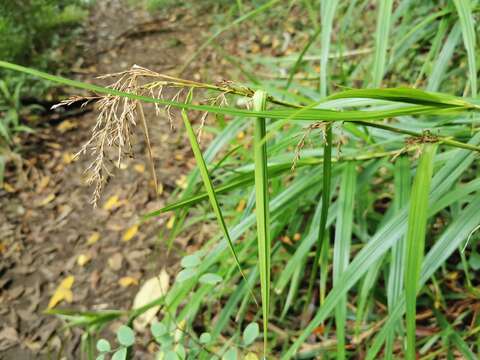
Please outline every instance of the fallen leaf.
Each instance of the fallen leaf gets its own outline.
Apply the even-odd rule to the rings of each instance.
[[[9,290],[8,293],[8,298],[10,301],[18,298],[25,292],[25,288],[24,287],[20,285]]]
[[[132,285],[138,285],[138,279],[137,279],[133,277],[126,276],[119,279],[119,282],[118,280],[119,285],[125,288]]]
[[[72,153],[63,153],[62,158],[64,164],[69,164],[73,162],[75,158],[75,155]]]
[[[57,130],[62,133],[64,133],[67,131],[77,127],[77,124],[72,121],[68,120],[64,120],[57,126]]]
[[[93,232],[89,237],[87,240],[87,244],[89,245],[93,245],[94,244],[100,239],[100,235],[99,232]]]
[[[80,254],[77,258],[77,264],[82,267],[88,263],[91,259],[91,256],[87,254]]]
[[[245,137],[245,133],[244,131],[240,131],[237,135],[237,139],[240,140],[244,139]]]
[[[163,185],[162,183],[158,183],[157,186],[157,195],[161,195],[162,194],[164,189],[163,190]]]
[[[3,184],[3,188],[6,192],[11,193],[15,192],[16,191],[14,187],[13,187],[9,184],[5,182]]]
[[[46,145],[51,148],[57,150],[61,149],[62,147],[63,146],[57,143],[47,142]]]
[[[286,244],[290,245],[294,245],[293,244],[289,237],[287,236],[283,236],[282,238],[281,236],[281,241]]]
[[[165,269],[162,269],[159,275],[149,279],[144,283],[135,297],[133,304],[133,309],[137,309],[166,294],[169,288],[169,282],[170,278]],[[134,320],[134,328],[138,331],[144,331],[154,318],[156,314],[159,310],[161,306],[156,306],[149,309]]]
[[[73,294],[71,288],[75,280],[74,276],[70,275],[65,278],[60,284],[51,298],[48,305],[48,309],[52,309],[54,307],[59,303],[64,300],[70,303],[73,301]]]
[[[130,241],[137,233],[139,227],[137,223],[126,230],[123,236],[123,241],[128,242],[126,241]]]
[[[119,198],[118,195],[113,195],[107,200],[103,206],[103,209],[106,210],[110,210],[116,207],[118,207],[119,202]]]
[[[245,199],[241,199],[238,204],[236,208],[236,211],[239,212],[243,212],[244,208],[245,210],[246,203]]]
[[[318,335],[323,335],[325,332],[325,327],[321,325],[321,326],[316,327],[313,331],[313,334]]]
[[[41,207],[46,205],[53,201],[55,198],[56,197],[54,193],[52,193],[50,194],[41,200],[37,203],[37,206]]]
[[[179,187],[183,189],[186,189],[187,185],[187,177],[185,175],[181,175],[175,182],[175,184]]]
[[[37,185],[37,192],[39,193],[45,189],[48,185],[50,181],[50,177],[48,176],[43,176],[40,180]]]
[[[145,165],[143,164],[135,164],[134,166],[134,170],[138,172],[139,173],[144,173],[145,171]]]
[[[172,230],[175,220],[175,216],[171,216],[168,221],[166,225],[166,228],[170,230],[171,228]]]
[[[117,271],[121,269],[123,261],[123,257],[122,254],[118,253],[117,253],[113,255],[108,259],[108,265],[115,271]]]

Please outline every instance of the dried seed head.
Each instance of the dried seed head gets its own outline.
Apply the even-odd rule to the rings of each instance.
[[[322,133],[323,140],[326,144],[327,140],[326,135],[326,127],[328,123],[324,122],[315,122],[307,127],[304,132],[300,140],[297,144],[295,151],[295,154],[291,169],[291,171],[294,171],[297,163],[300,158],[300,154],[302,149],[304,148],[306,140],[308,139],[311,133],[314,129],[320,129]]]
[[[93,160],[86,170],[87,176],[87,183],[95,185],[92,201],[93,205],[97,205],[102,190],[112,173],[112,167],[120,167],[123,157],[133,155],[132,141],[133,131],[137,125],[136,118],[139,116],[147,145],[147,153],[151,164],[152,177],[156,184],[156,177],[153,162],[152,148],[149,140],[147,123],[140,104],[138,100],[115,95],[106,94],[102,95],[85,97],[75,96],[61,102],[53,107],[67,106],[77,102],[83,102],[82,107],[92,101],[96,101],[98,112],[97,120],[92,130],[91,137],[81,148],[76,157],[87,154],[92,156]],[[249,97],[251,90],[247,88],[237,88],[227,82],[222,83],[222,87],[181,79],[155,72],[134,64],[129,70],[100,76],[99,79],[113,79],[117,80],[107,87],[121,92],[144,96],[148,95],[156,99],[163,99],[163,89],[168,88],[174,88],[178,90],[170,101],[179,102],[186,88],[199,88],[220,91],[219,95],[212,100],[213,105],[222,106],[227,104],[225,94],[232,93]],[[172,107],[169,105],[163,108],[173,130],[174,126]],[[199,133],[200,138],[207,116],[206,112],[202,117]],[[158,117],[162,112],[160,105],[155,102],[155,111]],[[148,78],[150,82],[143,81]],[[112,152],[116,154],[111,158]]]

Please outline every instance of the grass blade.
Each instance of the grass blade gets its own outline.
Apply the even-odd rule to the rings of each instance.
[[[477,195],[448,228],[444,232],[426,256],[422,266],[422,272],[420,278],[420,286],[423,286],[436,270],[442,266],[449,256],[455,252],[464,242],[468,237],[471,231],[475,229],[480,222],[478,214],[480,211],[480,196]],[[367,355],[366,360],[375,360],[386,336],[393,328],[397,326],[405,310],[405,298],[401,297],[399,300],[382,329],[377,335]]]
[[[405,272],[404,267],[405,241],[403,237],[392,247],[391,254],[391,258],[388,277],[387,296],[389,313],[393,310],[401,295],[403,290],[403,276]],[[407,205],[410,192],[410,170],[409,159],[403,155],[395,162],[394,185],[395,189],[394,208],[395,213],[399,213],[403,207]],[[387,359],[392,359],[393,351],[393,344],[395,336],[395,329],[392,330],[387,337],[385,355]]]
[[[228,245],[236,264],[237,268],[247,284],[248,284],[247,280],[241,267],[240,262],[232,241],[221,210],[218,201],[207,167],[191,123],[185,110],[182,110],[182,119],[183,119],[187,134],[194,156],[210,202],[218,222],[227,241]],[[251,289],[250,292],[255,302],[257,302]]]
[[[321,50],[320,71],[320,93],[321,97],[325,97],[327,93],[327,74],[328,60],[330,48],[330,44],[333,21],[335,10],[337,6],[338,0],[325,0],[321,2],[321,24],[322,22],[321,31],[321,40],[322,46]]]
[[[453,0],[454,3],[459,16],[460,24],[463,37],[463,41],[467,52],[469,72],[469,77],[472,97],[477,97],[477,79],[476,56],[476,39],[475,30],[471,0]]]
[[[387,50],[392,10],[393,0],[381,0],[380,3],[377,20],[377,26],[375,36],[375,53],[373,69],[372,83],[374,87],[379,87],[382,81],[384,75],[386,63]]]
[[[452,29],[449,34],[439,54],[431,72],[428,81],[426,89],[430,91],[436,91],[440,88],[441,83],[445,77],[449,65],[461,36],[461,30],[459,24],[456,24]]]
[[[340,279],[340,274],[342,274],[348,265],[350,254],[350,248],[352,232],[354,203],[356,183],[356,171],[355,162],[348,163],[343,173],[339,196],[339,205],[336,224],[336,228],[333,254],[333,280],[334,286],[338,284]],[[345,293],[338,301],[335,311],[336,332],[337,342],[337,359],[346,359],[345,344],[345,335],[347,308],[347,299]]]
[[[339,281],[339,285],[332,288],[321,308],[317,312],[309,324],[304,328],[295,341],[280,359],[285,360],[292,358],[300,346],[314,330],[334,309],[339,298],[355,285],[360,278],[369,270],[371,266],[383,256],[396,242],[405,231],[407,222],[407,210],[405,207],[400,213],[389,220],[382,226],[356,256],[341,275],[341,281]],[[444,195],[446,194],[453,184],[472,163],[474,160],[474,154],[465,150],[456,150],[452,156],[436,174],[432,181],[432,191],[431,198],[434,202],[433,207],[437,206],[436,202]],[[476,134],[470,141],[471,145],[480,143],[480,134]],[[402,308],[395,308],[395,316],[401,317]],[[385,333],[381,339],[379,339],[380,346],[383,344]],[[478,213],[475,224],[478,224]],[[465,240],[469,233],[462,238]],[[443,256],[443,252],[436,256]],[[464,229],[460,229],[462,233]]]
[[[416,299],[418,288],[418,282],[423,259],[425,238],[428,215],[428,197],[433,170],[433,160],[436,150],[437,145],[427,144],[422,146],[422,153],[416,175],[414,181],[410,201],[408,224],[406,238],[405,273],[406,315],[407,341],[406,360],[415,360],[416,306]]]
[[[331,161],[332,143],[333,139],[332,134],[332,128],[330,124],[328,124],[325,130],[326,134],[325,138],[323,160],[323,189],[321,197],[322,206],[321,213],[320,222],[318,230],[318,236],[317,247],[314,259],[312,270],[309,281],[309,286],[307,292],[307,297],[306,306],[309,306],[312,296],[313,285],[314,285],[318,270],[320,257],[326,235],[326,228],[330,201],[332,168]]]
[[[268,345],[268,328],[269,316],[270,294],[270,264],[271,250],[269,212],[268,176],[267,165],[267,145],[265,140],[266,132],[266,119],[259,117],[255,119],[254,140],[255,181],[256,207],[257,237],[262,299],[263,326],[264,338],[264,354],[266,357]],[[253,105],[255,111],[262,111],[265,109],[267,96],[264,91],[258,90],[253,97]]]

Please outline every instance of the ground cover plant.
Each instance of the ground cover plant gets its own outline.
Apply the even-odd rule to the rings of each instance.
[[[240,65],[251,82],[210,84],[168,76],[137,66],[113,76],[113,85],[105,87],[70,80],[2,61],[1,67],[93,92],[91,97],[75,97],[64,102],[98,101],[100,113],[98,124],[84,152],[94,151],[91,181],[96,183],[94,203],[113,168],[103,157],[110,146],[119,157],[128,152],[131,128],[138,123],[148,139],[149,126],[142,114],[142,104],[154,104],[169,114],[178,108],[198,167],[189,177],[185,188],[170,205],[145,215],[145,220],[173,211],[170,240],[196,222],[218,222],[219,230],[201,250],[182,259],[182,270],[166,294],[137,310],[100,312],[50,311],[87,330],[87,340],[113,319],[124,317],[126,325],[117,331],[118,348],[103,340],[96,343],[100,358],[109,355],[114,347],[114,359],[127,358],[134,350],[133,321],[149,308],[161,306],[159,321],[151,324],[151,332],[162,358],[310,358],[407,358],[477,358],[479,353],[478,252],[479,201],[478,158],[479,150],[477,80],[476,2],[463,1],[441,2],[343,1],[303,2],[312,20],[310,39],[301,53],[281,58],[252,57]],[[200,112],[203,116],[198,130],[218,134],[203,152],[189,114]],[[160,96],[167,87],[176,89],[175,97],[167,99]],[[267,1],[259,8],[269,12],[279,1]],[[242,15],[242,21],[259,13],[258,7]],[[223,31],[218,32],[206,42],[212,44]],[[199,103],[206,92],[211,100]],[[87,351],[93,356],[92,345],[86,345]],[[268,70],[270,76],[257,76]]]
[[[46,70],[56,69],[56,73],[60,72],[62,63],[70,63],[75,51],[74,46],[64,47],[67,42],[73,38],[81,22],[86,19],[88,13],[87,8],[89,1],[34,0],[4,1],[0,5],[0,59]],[[33,131],[32,124],[28,124],[24,121],[28,114],[45,110],[38,99],[44,98],[50,88],[48,83],[31,80],[23,74],[0,71],[2,78],[0,82],[0,184],[3,183],[4,168],[8,162],[18,163],[20,147],[14,143],[14,138],[17,134]],[[28,103],[24,103],[24,99],[28,99]]]

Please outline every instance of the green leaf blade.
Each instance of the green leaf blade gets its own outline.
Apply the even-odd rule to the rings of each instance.
[[[406,317],[407,331],[407,349],[406,358],[409,360],[415,360],[416,312],[416,298],[418,290],[418,283],[423,259],[428,213],[428,199],[433,171],[433,160],[437,146],[433,144],[427,144],[422,146],[422,153],[417,170],[413,185],[411,194],[406,239],[405,274]]]

